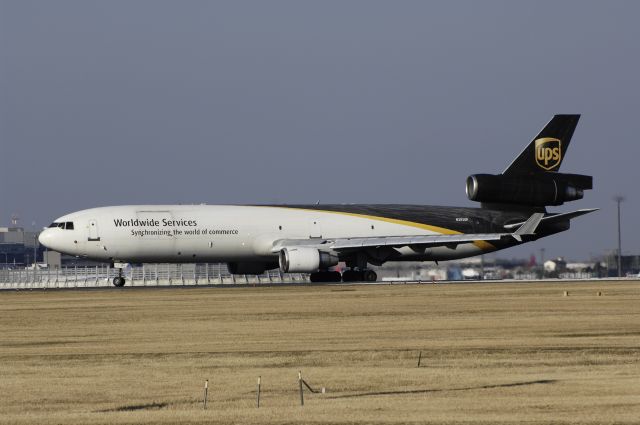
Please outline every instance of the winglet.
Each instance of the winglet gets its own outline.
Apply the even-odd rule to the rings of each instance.
[[[522,235],[534,235],[537,228],[544,217],[544,213],[533,213],[531,217],[518,228],[512,235],[517,241],[522,242]]]

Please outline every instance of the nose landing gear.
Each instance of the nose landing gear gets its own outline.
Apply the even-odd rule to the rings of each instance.
[[[125,285],[126,281],[126,280],[122,275],[122,268],[118,268],[118,276],[113,278],[113,285],[116,287],[122,287]]]

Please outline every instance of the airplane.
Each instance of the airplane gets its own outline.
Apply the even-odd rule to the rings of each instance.
[[[568,230],[572,219],[598,209],[583,209],[562,213],[548,213],[546,208],[581,199],[593,187],[592,176],[560,173],[559,169],[581,115],[555,115],[548,123],[501,174],[473,174],[466,179],[467,199],[481,203],[479,208],[414,205],[369,204],[281,205],[133,205],[101,207],[75,212],[58,218],[38,236],[40,243],[49,249],[74,256],[111,263],[120,270],[112,283],[118,287],[126,285],[121,269],[128,263],[197,263],[224,262],[232,274],[259,274],[278,267],[283,272],[310,273],[311,282],[330,282],[377,281],[377,275],[368,265],[378,266],[389,261],[442,261],[463,258],[493,252]],[[343,273],[331,269],[343,261],[347,269]]]

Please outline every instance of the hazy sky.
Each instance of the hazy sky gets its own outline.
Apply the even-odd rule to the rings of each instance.
[[[594,175],[594,188],[584,199],[552,210],[599,207],[603,210],[576,220],[571,231],[500,253],[501,257],[526,256],[544,247],[547,257],[562,254],[573,260],[599,254],[616,246],[615,194],[628,195],[623,207],[623,250],[640,254],[638,178],[640,118],[640,2],[388,1],[255,1],[0,1],[0,225],[8,225],[12,212],[21,215],[21,225],[42,227],[64,213],[102,205],[144,203],[366,203],[408,203],[476,206],[465,198],[464,183],[469,173],[500,173],[554,113],[583,113],[562,171]]]

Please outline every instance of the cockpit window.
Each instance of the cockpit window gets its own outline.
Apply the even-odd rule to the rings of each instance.
[[[59,228],[63,229],[72,230],[74,229],[74,223],[72,222],[54,222],[49,225],[49,228]]]

